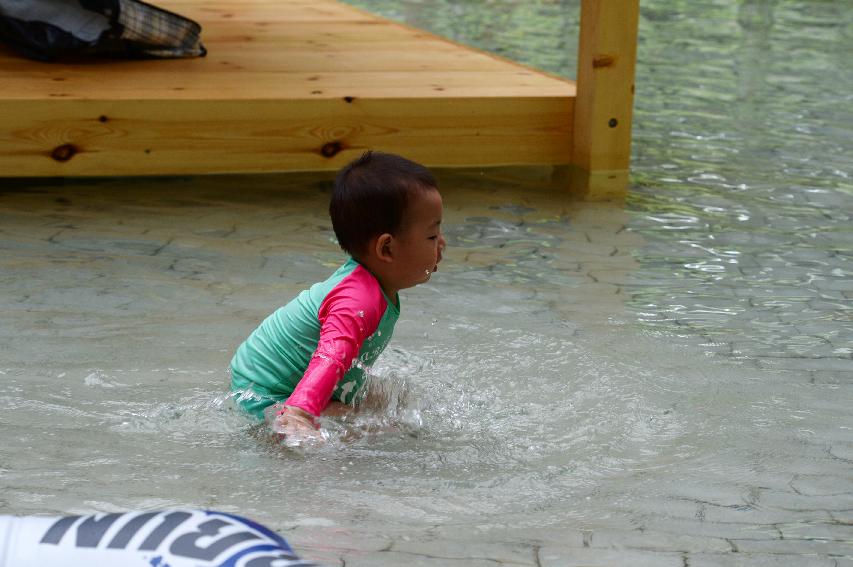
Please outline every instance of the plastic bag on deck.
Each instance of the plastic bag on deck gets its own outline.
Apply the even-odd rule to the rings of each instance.
[[[24,56],[41,61],[52,61],[66,55],[89,55],[98,54],[116,57],[135,58],[171,58],[204,56],[206,51],[200,40],[201,26],[195,21],[138,0],[0,0],[0,40]]]

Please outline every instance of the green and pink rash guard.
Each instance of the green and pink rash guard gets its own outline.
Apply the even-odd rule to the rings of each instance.
[[[398,297],[393,302],[386,297],[377,279],[354,259],[350,259],[326,280],[315,284],[266,318],[238,349],[231,362],[231,390],[242,394],[237,399],[242,408],[262,420],[265,407],[281,401],[302,409],[318,417],[332,399],[351,404],[364,384],[366,376],[363,367],[372,365],[387,345],[399,316]]]

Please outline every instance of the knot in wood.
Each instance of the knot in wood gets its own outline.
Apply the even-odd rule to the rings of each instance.
[[[53,149],[51,153],[51,158],[59,162],[65,162],[71,159],[79,150],[77,147],[70,143],[61,145]]]
[[[342,144],[337,141],[329,142],[323,145],[321,149],[321,154],[325,157],[329,158],[333,157],[340,152],[343,148]]]
[[[615,56],[608,54],[601,54],[593,56],[593,67],[596,68],[608,67],[612,65],[615,61]]]

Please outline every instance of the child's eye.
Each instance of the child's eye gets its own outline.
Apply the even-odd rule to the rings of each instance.
[[[432,240],[436,240],[438,238],[437,234],[436,236],[430,236],[429,239]]]

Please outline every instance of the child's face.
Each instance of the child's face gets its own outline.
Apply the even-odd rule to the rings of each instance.
[[[403,224],[403,228],[397,236],[397,251],[394,262],[394,270],[399,290],[409,288],[429,280],[432,272],[437,271],[437,266],[441,259],[446,243],[440,229],[443,209],[441,196],[436,189],[415,192],[408,204]]]

